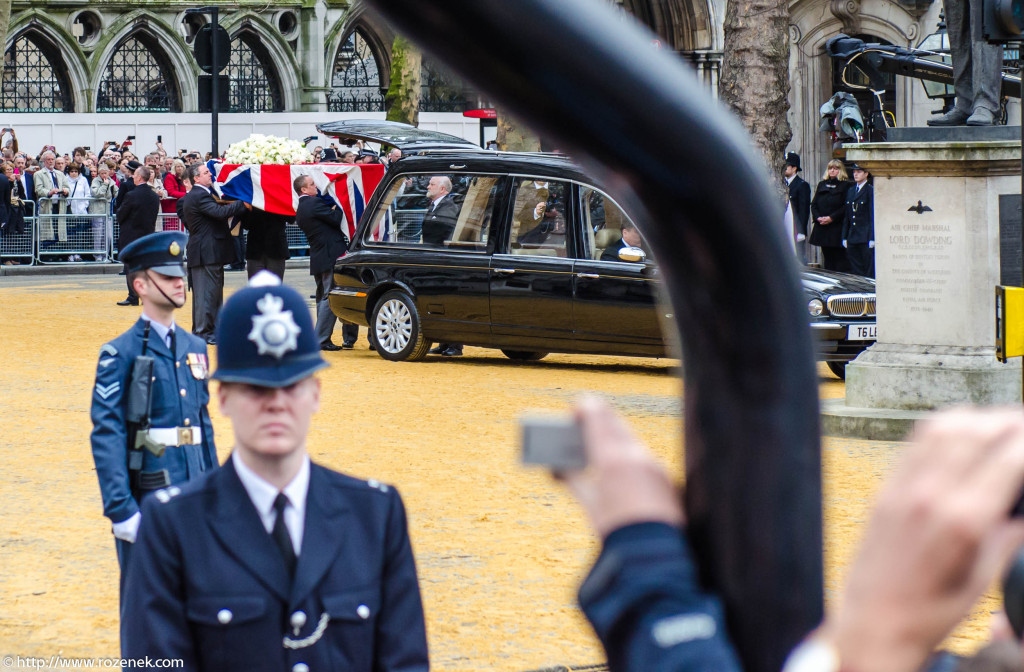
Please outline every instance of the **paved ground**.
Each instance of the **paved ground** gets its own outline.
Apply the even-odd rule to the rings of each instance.
[[[602,652],[574,606],[575,590],[598,548],[573,501],[546,474],[519,466],[517,418],[529,409],[565,409],[582,390],[604,393],[633,420],[644,438],[676,474],[680,474],[677,361],[556,355],[536,363],[513,363],[494,351],[471,348],[458,361],[432,358],[420,363],[390,363],[366,350],[365,334],[355,351],[326,353],[333,367],[323,372],[324,403],[309,441],[313,458],[331,467],[398,485],[406,499],[425,603],[433,665],[438,670],[531,670],[561,666],[579,670],[603,661]],[[134,322],[138,309],[114,306],[125,294],[123,276],[0,276],[0,338],[6,355],[0,368],[0,471],[5,479],[0,498],[0,655],[85,657],[117,654],[117,565],[108,523],[103,519],[88,441],[90,396],[98,347]],[[828,439],[824,442],[827,596],[832,600],[860,533],[871,498],[900,450],[900,444]],[[955,650],[970,650],[984,637],[988,612],[997,602],[989,596],[949,643]],[[230,429],[217,408],[211,408],[222,462],[230,450]],[[821,396],[843,396],[843,384],[820,366]],[[290,269],[285,277],[307,296],[314,286],[306,271]],[[245,274],[228,273],[229,288],[241,286]],[[178,322],[190,327],[190,311],[185,309]]]

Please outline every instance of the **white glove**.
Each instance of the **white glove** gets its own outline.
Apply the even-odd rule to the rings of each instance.
[[[868,244],[869,248],[873,249],[875,246],[875,241],[872,240],[868,242]]]
[[[846,240],[842,240],[842,246],[843,248],[847,248],[847,242]]]
[[[802,242],[806,240],[806,238],[805,234],[799,233],[796,236],[796,241],[798,242]]]
[[[141,512],[137,512],[122,522],[112,524],[114,537],[133,544],[136,540],[141,519]]]

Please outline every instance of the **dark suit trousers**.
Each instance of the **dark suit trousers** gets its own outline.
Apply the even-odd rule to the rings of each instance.
[[[248,276],[251,279],[255,274],[261,270],[268,270],[283,279],[286,265],[286,260],[264,256],[257,258],[250,258],[246,260],[246,268]]]
[[[869,247],[868,243],[849,243],[847,251],[852,273],[866,277],[874,278],[875,274],[874,267],[874,249]]]
[[[192,298],[193,322],[192,332],[205,339],[213,337],[218,313],[223,302],[224,270],[221,264],[189,267],[188,272],[193,293]]]
[[[316,329],[318,341],[321,345],[330,342],[337,320],[329,305],[328,295],[333,283],[333,269],[317,275],[317,285],[316,296],[317,314]],[[354,344],[358,338],[358,325],[343,321],[342,336],[344,344]]]
[[[131,275],[129,272],[129,268],[128,264],[124,264],[124,269],[126,277],[126,282],[128,290],[128,299],[134,303],[139,303],[139,298],[133,288],[132,283]]]
[[[847,255],[847,249],[840,247],[826,247],[824,246],[820,248],[823,256],[823,269],[831,271],[849,273],[851,272],[850,264]]]

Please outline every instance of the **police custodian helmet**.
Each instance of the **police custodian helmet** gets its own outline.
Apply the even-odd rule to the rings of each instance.
[[[149,269],[167,276],[176,277],[186,277],[184,262],[184,255],[187,236],[183,232],[158,232],[146,235],[125,246],[119,253],[119,260],[126,264],[128,273]]]
[[[222,307],[216,328],[217,354],[217,368],[212,378],[224,382],[235,382],[267,387],[283,387],[291,385],[330,365],[321,356],[309,309],[298,292],[281,284],[278,278],[266,270],[255,275],[249,285],[232,295]]]

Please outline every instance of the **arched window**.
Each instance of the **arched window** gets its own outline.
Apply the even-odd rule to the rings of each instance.
[[[334,112],[367,112],[384,111],[385,107],[382,88],[379,64],[368,42],[361,31],[357,29],[347,38],[336,57],[332,74],[332,89],[328,96],[328,110]]]
[[[469,108],[465,95],[465,86],[459,78],[436,62],[430,60],[424,55],[421,72],[421,80],[420,111],[427,112],[462,112]]]
[[[112,55],[107,65],[97,93],[97,112],[181,112],[180,99],[173,70],[164,54],[147,36],[137,34],[126,37]]]
[[[276,112],[284,110],[283,98],[277,72],[268,52],[262,45],[258,37],[248,32],[242,32],[231,41],[231,57],[228,65],[223,74],[230,78],[229,99],[229,112]]]
[[[22,33],[5,53],[2,77],[0,81],[0,110],[7,112],[74,112],[70,82],[63,59],[57,49],[43,41],[37,41],[31,33]]]

